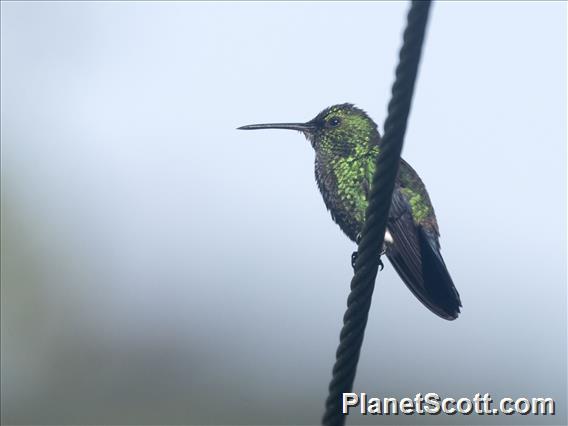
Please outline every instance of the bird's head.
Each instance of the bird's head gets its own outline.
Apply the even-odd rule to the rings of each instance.
[[[366,152],[379,141],[379,134],[376,125],[366,112],[348,103],[331,106],[324,110],[311,120],[304,123],[280,123],[258,124],[243,126],[238,128],[244,130],[271,129],[284,129],[301,131],[311,143],[317,154],[337,156],[350,156]]]

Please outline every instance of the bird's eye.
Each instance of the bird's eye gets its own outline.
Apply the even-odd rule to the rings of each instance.
[[[341,123],[341,122],[340,118],[336,117],[332,117],[328,122],[331,127],[338,127]]]

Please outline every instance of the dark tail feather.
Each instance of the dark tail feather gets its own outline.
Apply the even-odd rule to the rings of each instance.
[[[417,233],[418,243],[416,249],[411,251],[403,244],[395,244],[387,248],[387,256],[402,279],[415,296],[429,309],[438,316],[447,320],[453,320],[457,318],[460,312],[461,303],[460,298],[439,251],[435,238],[430,238],[423,229],[419,228]]]
[[[459,294],[453,283],[444,261],[441,255],[435,239],[431,238],[421,228],[419,235],[422,257],[422,265],[424,285],[428,293],[431,302],[444,312],[446,316],[439,315],[449,320],[455,320],[460,312],[461,302]]]

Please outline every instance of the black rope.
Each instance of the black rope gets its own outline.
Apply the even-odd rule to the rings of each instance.
[[[392,96],[388,106],[388,114],[384,124],[384,131],[366,212],[366,219],[358,246],[358,256],[354,267],[355,271],[352,281],[338,347],[322,424],[331,426],[344,425],[346,419],[342,411],[342,394],[352,390],[379,264],[379,254],[382,248],[395,180],[397,173],[419,63],[430,5],[430,1],[415,0],[411,4],[403,37],[403,45],[399,54],[399,61],[395,74],[395,81],[392,88]]]

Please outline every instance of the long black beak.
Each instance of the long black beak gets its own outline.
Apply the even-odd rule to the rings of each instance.
[[[309,123],[270,123],[268,124],[254,124],[250,125],[242,126],[237,129],[242,130],[247,130],[270,129],[280,129],[295,130],[303,132],[309,132],[314,129],[314,126]]]

